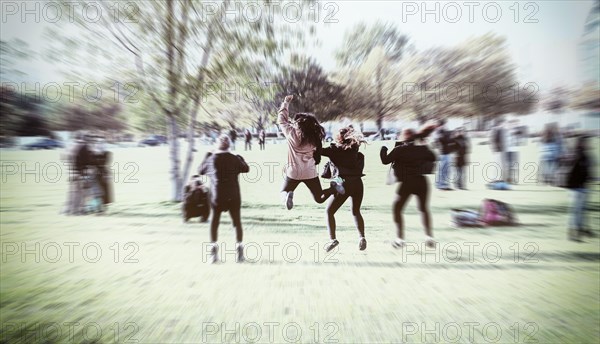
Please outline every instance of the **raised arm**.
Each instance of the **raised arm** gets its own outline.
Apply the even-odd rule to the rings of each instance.
[[[287,95],[284,100],[280,107],[278,114],[278,123],[285,137],[289,136],[289,133],[294,129],[289,119],[289,104],[293,99],[293,95]]]

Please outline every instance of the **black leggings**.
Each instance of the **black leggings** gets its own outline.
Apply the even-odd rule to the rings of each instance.
[[[360,237],[364,237],[364,220],[360,211],[364,193],[364,188],[362,180],[363,179],[358,178],[354,179],[346,179],[343,184],[346,193],[342,195],[336,193],[332,199],[331,197],[326,207],[327,217],[327,225],[331,240],[336,239],[336,223],[334,215],[350,196],[352,199],[352,211],[357,229],[358,229]]]
[[[241,201],[231,203],[227,208],[212,205],[213,215],[211,221],[211,230],[210,234],[212,242],[216,242],[218,238],[218,229],[220,222],[221,213],[228,210],[230,214],[236,233],[236,242],[242,242],[243,236],[243,231],[241,221]]]
[[[304,183],[309,189],[315,201],[320,204],[325,202],[333,193],[333,190],[330,188],[323,190],[318,177],[310,179],[302,180],[298,180],[292,179],[286,176],[284,182],[282,191],[287,192],[293,192],[297,187],[300,183]]]
[[[413,176],[407,177],[405,181],[403,181],[397,191],[397,195],[393,205],[394,220],[397,226],[397,237],[404,240],[404,228],[402,212],[411,195],[416,195],[418,200],[418,208],[422,215],[422,221],[427,235],[432,236],[431,222],[430,213],[428,207],[429,186],[426,177],[421,175],[422,176]]]

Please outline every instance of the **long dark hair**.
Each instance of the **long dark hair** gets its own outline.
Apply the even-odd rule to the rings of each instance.
[[[325,137],[325,130],[314,116],[314,115],[306,113],[297,113],[295,119],[297,125],[301,132],[301,145],[310,144],[318,148],[322,148],[322,142]]]

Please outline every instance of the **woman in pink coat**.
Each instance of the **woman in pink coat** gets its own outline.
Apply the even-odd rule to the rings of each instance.
[[[304,113],[299,113],[295,115],[294,120],[290,120],[289,115],[289,105],[293,99],[293,95],[287,95],[280,108],[278,118],[278,123],[287,141],[288,147],[288,161],[285,167],[286,176],[282,192],[287,209],[292,209],[293,205],[293,197],[294,191],[300,183],[304,183],[309,189],[317,203],[322,203],[333,194],[334,189],[330,188],[323,191],[318,177],[316,165],[320,162],[320,156],[317,152],[322,146],[322,142],[325,136],[325,130],[313,115]]]

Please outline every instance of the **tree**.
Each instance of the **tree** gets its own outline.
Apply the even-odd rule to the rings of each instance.
[[[276,33],[290,34],[290,30],[281,30],[275,27],[287,25],[271,20],[270,16],[258,15],[256,20],[248,21],[226,16],[226,11],[240,4],[227,0],[217,2],[179,1],[140,1],[127,3],[134,5],[135,11],[131,11],[131,6],[120,6],[116,9],[110,8],[104,2],[100,3],[107,16],[102,16],[101,21],[95,25],[80,19],[76,21],[92,36],[110,41],[130,54],[135,62],[135,75],[145,94],[149,97],[165,119],[168,132],[170,151],[170,178],[172,185],[172,200],[181,201],[183,181],[187,180],[193,159],[194,136],[198,112],[205,109],[204,104],[208,84],[226,82],[230,76],[243,75],[256,70],[247,66],[260,65],[262,61],[278,56],[290,43],[284,40],[277,40]],[[178,136],[182,121],[186,127],[188,147],[184,162],[180,161]],[[263,8],[249,7],[245,13],[249,16],[254,15]],[[282,6],[273,6],[272,11],[281,11]],[[263,5],[269,5],[271,1],[263,1]]]
[[[384,119],[398,112],[401,107],[401,100],[397,91],[400,85],[397,64],[405,55],[408,48],[408,37],[402,34],[394,25],[378,22],[370,26],[363,23],[357,25],[345,35],[342,48],[337,51],[336,57],[342,70],[338,75],[342,76],[343,84],[350,89],[349,93],[354,95],[350,96],[354,103],[349,106],[355,110],[375,117],[378,130],[382,129]]]
[[[292,68],[283,72],[278,81],[279,92],[275,98],[280,101],[287,95],[291,94],[295,96],[294,101],[291,105],[293,112],[298,112],[313,113],[321,121],[327,121],[335,119],[344,113],[344,108],[346,101],[343,87],[335,82],[331,81],[319,65],[313,59],[307,59],[301,66]]]

